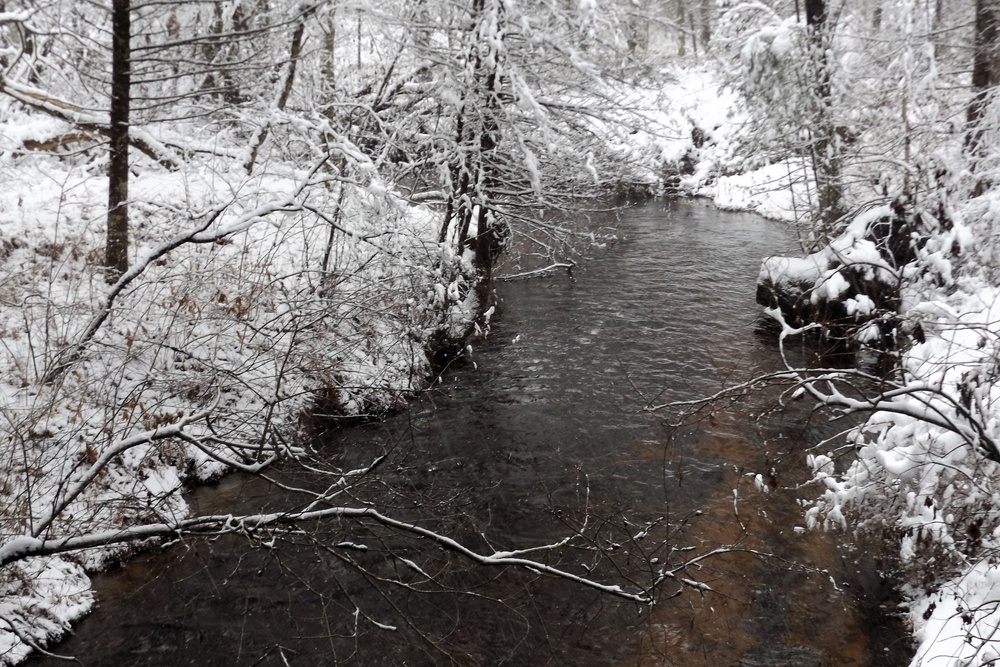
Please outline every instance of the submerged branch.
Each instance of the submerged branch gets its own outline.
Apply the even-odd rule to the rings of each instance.
[[[569,581],[617,597],[642,604],[652,604],[654,597],[652,590],[625,590],[621,586],[606,584],[523,556],[538,549],[480,554],[454,539],[424,527],[396,519],[369,507],[333,507],[316,510],[267,513],[237,516],[231,514],[202,516],[170,523],[151,524],[52,539],[41,538],[37,529],[30,535],[22,535],[7,541],[0,549],[0,566],[37,556],[47,556],[158,538],[177,538],[189,535],[243,534],[251,537],[259,531],[279,529],[315,521],[335,519],[373,522],[406,534],[429,540],[441,548],[458,554],[479,565],[523,568],[544,575]],[[674,579],[699,590],[708,590],[706,585],[678,575],[681,571],[711,555],[725,551],[717,549],[664,572],[658,573],[657,580]],[[551,550],[565,544],[565,540],[539,549]]]
[[[533,277],[550,273],[558,269],[565,268],[571,278],[573,270],[576,265],[573,261],[566,263],[557,262],[545,267],[525,272],[500,276],[495,278],[495,280],[502,281],[509,281]]]

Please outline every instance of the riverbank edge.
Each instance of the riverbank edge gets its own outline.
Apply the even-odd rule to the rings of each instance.
[[[153,263],[110,310],[112,315],[76,365],[56,384],[40,382],[46,369],[31,366],[39,357],[50,362],[96,314],[106,288],[93,257],[104,245],[100,218],[107,187],[84,166],[36,153],[19,158],[18,178],[0,204],[21,216],[4,229],[0,259],[6,271],[21,278],[5,282],[3,304],[23,304],[27,293],[51,294],[44,304],[56,314],[0,307],[10,365],[3,374],[2,406],[13,435],[5,456],[10,462],[1,494],[9,511],[3,526],[10,546],[31,529],[16,508],[56,506],[64,489],[99,469],[46,530],[47,539],[126,529],[150,521],[177,521],[189,516],[182,489],[226,475],[226,446],[214,452],[189,443],[152,438],[104,462],[100,454],[138,430],[148,435],[182,424],[197,438],[208,433],[206,423],[187,421],[210,406],[215,428],[224,425],[230,440],[274,436],[283,456],[293,455],[302,414],[319,413],[350,421],[392,409],[436,377],[435,356],[460,353],[470,336],[483,333],[493,310],[479,304],[471,256],[459,256],[437,240],[436,212],[407,205],[375,179],[368,188],[352,188],[346,198],[329,197],[341,220],[355,220],[348,235],[338,237],[338,282],[273,279],[302,270],[288,257],[300,254],[305,265],[324,243],[294,219],[274,218],[272,208],[297,188],[304,174],[280,170],[261,176],[248,195],[230,205],[232,218],[243,220],[261,209],[270,224],[250,224],[238,242],[181,247],[164,262]],[[131,543],[65,555],[37,557],[8,564],[1,582],[0,664],[14,664],[65,635],[95,604],[87,574],[120,562],[150,543]],[[177,181],[172,175],[137,173],[133,181],[133,240],[138,255],[176,232],[169,211],[202,206],[209,210],[224,187]],[[690,109],[684,86],[698,98],[718,94],[704,72],[665,92],[670,104],[659,104],[660,124],[685,126],[678,141],[640,134],[618,148],[650,166],[690,151],[692,130],[685,123]],[[357,240],[380,229],[391,219],[399,231],[379,247],[375,261]],[[325,318],[321,323],[288,335],[270,322],[277,316],[288,322]],[[35,202],[30,210],[18,194],[31,191]],[[365,301],[379,304],[378,310],[356,306]],[[168,360],[159,355],[162,349],[175,350]],[[659,168],[652,166],[648,177],[654,183]],[[714,166],[700,173],[711,182]]]
[[[979,401],[969,424],[995,442],[1000,415],[1000,387],[995,381],[1000,349],[1000,295],[996,251],[991,242],[1000,226],[1000,187],[969,188],[967,172],[940,171],[925,202],[883,199],[857,206],[841,233],[807,257],[767,258],[762,264],[759,282],[766,302],[774,298],[773,284],[783,282],[784,295],[797,302],[804,299],[809,315],[832,312],[840,331],[855,337],[851,345],[893,350],[899,372],[916,388],[955,412],[958,424],[964,424],[961,405],[971,400]],[[851,531],[879,555],[886,576],[896,580],[914,643],[913,667],[935,663],[985,664],[1000,655],[1000,612],[994,611],[1000,575],[993,564],[1000,550],[1000,512],[996,511],[1000,465],[957,427],[943,427],[919,416],[924,408],[900,404],[869,410],[866,422],[837,442],[823,445],[805,461],[814,474],[813,497],[803,499],[804,523],[814,529]],[[685,171],[676,181],[682,193],[709,198],[719,209],[751,211],[798,227],[803,238],[812,238],[803,217],[808,217],[809,172],[801,159],[789,158],[754,171],[722,175],[743,160],[730,151],[739,123],[693,122],[705,144],[693,149]],[[960,156],[961,132],[941,152]],[[839,471],[834,464],[849,451],[856,462]],[[746,118],[738,103],[726,116],[729,120]],[[792,173],[806,174],[793,184]]]

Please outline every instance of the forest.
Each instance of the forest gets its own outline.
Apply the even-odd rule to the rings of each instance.
[[[0,0],[0,630],[0,664],[14,664],[51,647],[96,605],[88,576],[165,542],[237,534],[255,549],[325,520],[419,538],[476,565],[526,570],[641,605],[654,606],[668,583],[711,596],[696,570],[721,544],[626,577],[583,527],[558,541],[520,550],[472,544],[386,506],[360,502],[354,491],[379,473],[381,458],[344,470],[321,457],[308,438],[316,419],[352,425],[402,408],[490,333],[497,278],[540,278],[572,270],[602,238],[586,225],[589,213],[655,197],[703,198],[721,209],[757,213],[795,230],[800,255],[764,259],[756,290],[786,367],[735,380],[717,394],[689,397],[695,411],[777,386],[783,402],[804,401],[851,426],[801,453],[813,481],[802,489],[802,523],[815,531],[847,532],[882,555],[886,576],[897,582],[915,647],[911,665],[989,665],[1000,658],[1000,111],[1000,0],[550,0],[370,0]],[[325,484],[293,505],[253,514],[192,512],[183,492],[228,474],[262,475],[291,466],[321,472]],[[852,366],[804,360],[792,352],[806,338],[853,352]],[[613,564],[581,574],[554,556],[572,547]],[[358,547],[345,528],[344,552]],[[764,494],[767,470],[754,475]]]

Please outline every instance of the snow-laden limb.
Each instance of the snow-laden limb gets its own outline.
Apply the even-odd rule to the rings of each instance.
[[[108,115],[98,114],[75,105],[39,89],[10,80],[0,75],[0,91],[21,103],[69,123],[85,133],[90,132],[101,134],[107,134],[110,121]],[[167,147],[141,128],[130,128],[129,140],[132,145],[169,170],[179,170],[181,162]]]
[[[869,412],[866,423],[849,434],[848,445],[854,452],[841,472],[834,463],[844,455],[833,451],[811,455],[809,462],[823,492],[806,511],[809,525],[851,529],[881,545],[904,579],[915,635],[920,645],[913,666],[990,664],[1000,653],[1000,576],[996,567],[1000,549],[1000,450],[1000,291],[979,279],[968,280],[961,290],[926,301],[915,299],[907,314],[919,321],[922,338],[901,353],[898,379],[869,386],[868,396],[839,389],[851,378],[850,371],[803,384],[815,400],[847,410]],[[914,289],[909,298],[921,294]]]
[[[0,12],[0,24],[15,23],[27,23],[35,12],[28,10],[24,10],[19,12]]]
[[[963,387],[947,388],[942,380],[927,381],[918,376],[902,381],[888,380],[855,370],[842,370],[824,371],[796,369],[788,360],[785,345],[789,337],[799,335],[819,326],[814,324],[796,328],[789,326],[780,310],[772,307],[764,312],[777,321],[782,328],[779,338],[780,352],[788,372],[782,375],[795,379],[794,390],[804,389],[819,405],[834,408],[845,414],[860,412],[878,415],[882,413],[919,421],[938,427],[959,437],[965,444],[995,463],[1000,463],[1000,449],[988,411],[980,400],[973,406],[967,398]],[[840,386],[853,377],[879,383],[881,389],[869,396],[846,395]],[[852,386],[852,394],[857,389]]]
[[[705,561],[741,549],[733,546],[715,548],[653,572],[645,587],[625,588],[618,584],[609,584],[556,567],[527,555],[558,551],[575,540],[574,535],[552,543],[521,550],[481,553],[442,533],[411,522],[399,520],[372,507],[337,507],[319,509],[286,511],[244,515],[231,514],[198,516],[167,523],[153,523],[78,535],[42,539],[25,535],[11,538],[0,547],[0,566],[35,558],[59,555],[118,544],[165,538],[183,538],[187,536],[235,534],[246,536],[265,544],[273,544],[273,537],[298,525],[320,521],[343,520],[361,523],[372,522],[399,533],[415,536],[482,566],[521,568],[547,576],[564,580],[639,604],[652,604],[659,586],[664,581],[673,580],[701,592],[712,591],[711,586],[683,574],[690,569],[695,569]],[[410,561],[408,565],[427,579],[431,578],[417,563]],[[338,547],[366,550],[362,545],[347,543]]]

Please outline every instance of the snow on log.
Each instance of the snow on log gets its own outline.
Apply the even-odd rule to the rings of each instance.
[[[906,227],[889,205],[875,208],[856,217],[839,237],[823,248],[803,258],[783,257],[769,257],[763,261],[757,280],[756,301],[763,306],[780,309],[787,320],[797,326],[812,322],[828,325],[834,335],[840,335],[851,330],[856,331],[855,338],[861,342],[890,342],[883,339],[890,334],[899,307],[900,267],[897,240],[902,236],[898,230]]]

